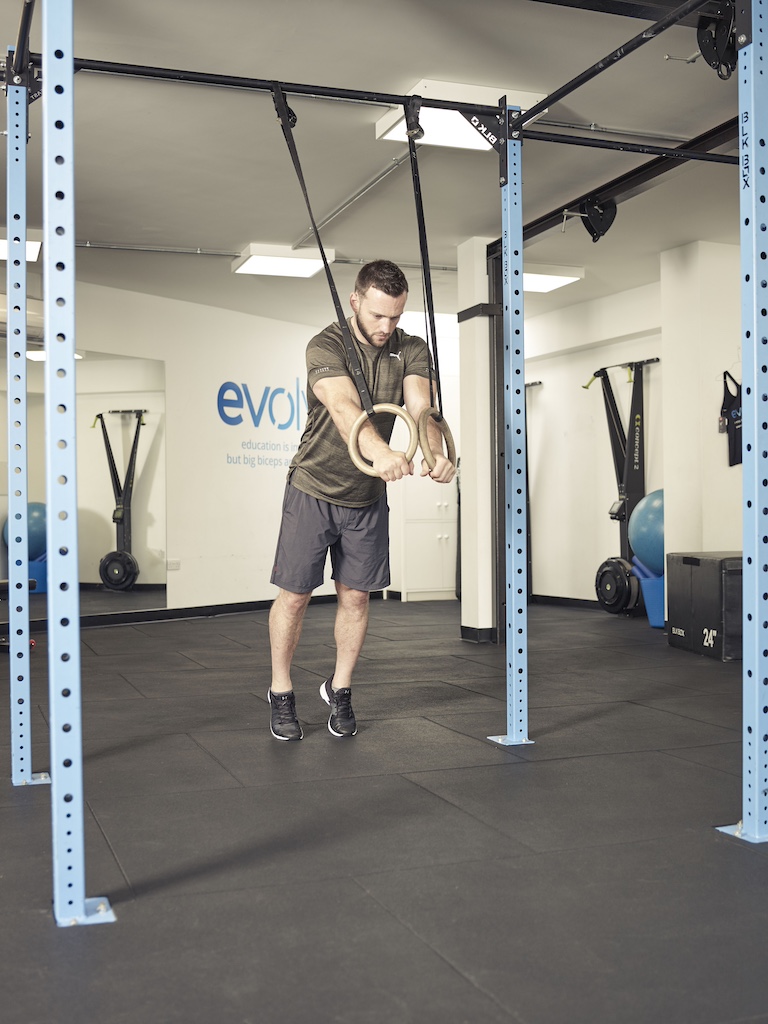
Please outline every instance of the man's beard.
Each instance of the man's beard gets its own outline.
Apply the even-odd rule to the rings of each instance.
[[[355,313],[355,322],[357,329],[367,343],[376,348],[380,348],[388,341],[391,334],[386,337],[380,344],[376,344],[372,339],[373,338],[372,334],[365,330],[359,319],[358,315]]]

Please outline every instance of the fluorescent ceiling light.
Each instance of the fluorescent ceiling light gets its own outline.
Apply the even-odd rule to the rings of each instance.
[[[585,271],[584,267],[544,265],[531,265],[523,272],[523,288],[525,292],[533,292],[546,293],[585,278]]]
[[[44,362],[46,359],[46,353],[44,349],[39,349],[28,349],[26,352],[26,356],[27,360],[35,362]],[[76,351],[75,356],[74,355],[75,360],[83,360],[83,355]]]
[[[36,262],[39,256],[42,242],[33,240],[26,240],[26,262]],[[4,238],[0,240],[0,260],[4,261],[8,260],[8,240]]]
[[[473,86],[430,80],[421,80],[407,94],[425,98],[438,99],[482,106],[498,106],[499,98],[506,94],[507,103],[525,110],[544,99],[546,94],[499,88]],[[491,144],[457,111],[422,106],[419,112],[419,122],[425,133],[420,143],[468,149],[482,150],[491,148]],[[402,106],[391,110],[377,121],[375,128],[376,138],[390,141],[407,142],[405,114]]]
[[[286,245],[265,245],[251,242],[232,263],[232,272],[244,274],[309,278],[322,269],[323,265],[319,249],[313,248],[294,249]],[[330,264],[335,260],[335,251],[325,249],[326,256]]]

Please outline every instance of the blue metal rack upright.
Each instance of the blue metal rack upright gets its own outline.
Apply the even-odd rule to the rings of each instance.
[[[27,220],[27,148],[29,113],[28,68],[24,68],[14,77],[9,66],[7,78],[7,214],[8,236],[7,281],[7,391],[8,467],[8,574],[11,747],[11,779],[14,786],[50,784],[49,772],[32,772],[32,730],[30,688],[30,653],[28,527],[27,375],[26,364],[27,332],[27,269],[26,264]],[[8,50],[9,63],[15,51]]]
[[[526,496],[527,490],[523,310],[522,142],[518,134],[507,131],[505,159],[500,179],[502,203],[502,285],[504,370],[506,553],[506,652],[507,734],[487,738],[502,745],[518,745],[532,743],[528,738],[527,607],[527,543]],[[519,107],[507,107],[506,122],[509,127],[510,115],[519,115]]]
[[[84,817],[77,514],[75,336],[74,105],[73,0],[46,0],[43,6],[43,163],[45,366],[46,418],[46,462],[49,653],[49,690],[51,745],[54,916],[59,926],[100,923],[116,920],[106,897],[85,898]]]
[[[766,169],[768,162],[768,91],[764,54],[767,41],[764,25],[765,5],[761,0],[739,5],[737,29],[740,123],[740,204],[742,331],[743,547],[743,738],[742,821],[720,829],[751,843],[768,842],[768,213]]]

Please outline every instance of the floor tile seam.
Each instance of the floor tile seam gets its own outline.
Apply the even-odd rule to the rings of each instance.
[[[146,694],[142,693],[122,672],[118,672],[115,674],[141,698],[146,698]],[[103,700],[111,700],[115,698],[101,698]],[[82,677],[81,679],[81,687],[82,685]],[[96,698],[97,702],[99,698]],[[122,699],[128,699],[127,697]]]
[[[531,853],[521,854],[516,860],[521,861],[531,856],[537,857],[556,856],[562,854],[580,853],[592,850],[611,849],[609,850],[627,849],[671,841],[689,836],[699,835],[704,836],[711,835],[715,838],[719,838],[719,823],[697,826],[683,825],[678,828],[666,829],[651,836],[638,836],[632,839],[613,840],[608,834],[599,842],[547,847],[546,848],[529,846],[524,839],[515,837],[515,841],[529,849]]]
[[[447,769],[428,769],[420,771],[402,774],[401,778],[405,781],[454,810],[469,818],[484,828],[489,829],[504,839],[508,840],[512,838],[514,842],[524,846],[526,852],[519,856],[526,856],[528,851],[534,855],[536,851],[522,841],[509,836],[507,832],[484,820],[476,814],[443,795],[436,792],[423,785],[413,776],[420,775],[428,775],[438,772],[443,772]],[[486,861],[477,861],[474,857],[451,862],[458,864],[479,862],[484,863]],[[480,767],[498,767],[485,765],[467,766],[471,768]],[[504,859],[517,859],[513,853]],[[461,771],[461,768],[447,770]]]
[[[686,692],[679,696],[688,696],[715,697],[730,696],[733,692],[733,686],[725,683],[722,690],[716,689],[702,689],[696,686],[687,684],[680,682],[669,684],[664,684],[673,686]],[[742,681],[739,681],[739,687]]]
[[[504,1005],[494,993],[485,988],[469,975],[448,956],[439,950],[431,943],[410,923],[402,918],[382,901],[363,884],[359,877],[353,876],[353,881],[363,892],[372,901],[389,917],[434,955],[465,983],[478,993],[480,993],[500,1010],[515,1024],[535,1024],[530,1018],[524,1017],[511,1008]]]
[[[677,711],[659,707],[636,700],[630,700],[626,702],[632,704],[652,710],[657,711],[688,721],[693,721],[702,724],[710,725],[711,727],[721,729],[741,736],[741,729],[737,729],[727,726],[723,726],[694,717],[689,714],[683,714]]]
[[[462,683],[440,678],[441,679],[429,680],[429,682],[434,682],[453,687],[455,689],[465,690],[467,692],[492,699],[502,704],[506,702],[506,695],[503,697],[497,697]]]
[[[541,756],[533,757],[526,757],[524,751],[528,748],[529,744],[522,744],[511,747],[503,747],[491,742],[491,746],[498,749],[507,751],[516,759],[494,764],[483,763],[450,768],[419,769],[405,774],[428,774],[435,772],[456,771],[510,766],[515,767],[523,765],[532,766],[539,765],[549,765],[557,762],[581,760],[591,758],[604,758],[627,757],[640,754],[665,754],[668,749],[656,747],[644,747],[627,750],[607,750],[568,754],[560,756],[545,757]],[[709,740],[702,746],[719,745]],[[534,738],[531,745],[535,745],[538,741]],[[465,732],[458,735],[466,736]],[[443,727],[450,729],[449,725]]]
[[[706,767],[730,778],[742,779],[742,772],[735,773],[714,765],[703,765],[699,762],[693,761],[689,758],[684,757],[675,751],[687,749],[700,749],[696,747],[693,748],[688,747],[684,748],[670,748],[660,749],[658,752],[663,755],[677,760],[696,765],[700,767]],[[704,746],[709,746],[712,744],[705,744]]]
[[[127,872],[114,846],[101,822],[97,813],[90,801],[86,800],[85,804],[89,811],[100,833],[103,838],[132,898],[136,899],[136,894]]]
[[[185,735],[194,743],[196,747],[216,764],[225,771],[226,774],[236,783],[237,787],[244,789],[248,788],[214,753],[206,748],[202,743],[197,740],[196,736],[191,733],[186,733]],[[226,788],[224,787],[216,787],[219,788]]]

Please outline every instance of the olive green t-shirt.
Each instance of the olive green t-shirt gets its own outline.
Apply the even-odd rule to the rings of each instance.
[[[325,406],[313,393],[313,384],[318,378],[352,376],[339,323],[334,323],[311,340],[306,350],[308,415],[302,438],[289,470],[289,479],[296,488],[324,501],[347,507],[364,507],[376,501],[386,489],[383,480],[361,473],[351,460],[347,447]],[[430,378],[429,353],[424,341],[397,328],[381,350],[359,343],[350,324],[350,329],[373,404],[388,403],[403,406],[403,377],[413,375]],[[396,417],[392,414],[378,413],[373,416],[373,424],[385,440],[389,442]]]

